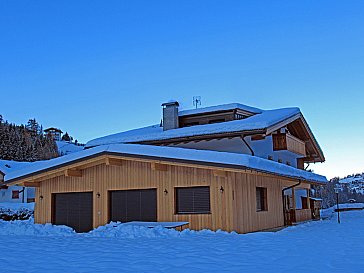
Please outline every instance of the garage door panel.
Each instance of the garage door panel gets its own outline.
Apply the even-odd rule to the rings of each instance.
[[[144,191],[140,194],[142,195],[141,201],[141,205],[143,208],[143,221],[157,221],[157,208],[156,206],[152,206],[149,204],[156,204],[157,196],[157,194],[155,190],[153,191]]]
[[[142,190],[134,190],[114,191],[110,192],[110,220],[113,221],[127,222],[132,221],[157,221],[157,198],[156,189],[144,189]]]
[[[112,215],[110,214],[111,221],[118,221],[125,222],[127,219],[127,208],[126,204],[127,204],[126,196],[126,192],[124,191],[115,191],[110,193],[110,210],[112,213]],[[118,220],[112,220],[114,219],[120,219]]]
[[[53,203],[54,208],[53,209],[54,216],[53,219],[53,223],[57,225],[66,225],[73,228],[78,232],[87,232],[93,228],[93,197],[92,192],[83,192],[79,193],[58,193],[53,195],[54,200]]]
[[[140,219],[142,219],[141,206],[141,192],[136,190],[132,190],[134,191],[128,191],[127,194],[127,205],[126,203],[127,209],[127,220],[130,221],[137,221]]]

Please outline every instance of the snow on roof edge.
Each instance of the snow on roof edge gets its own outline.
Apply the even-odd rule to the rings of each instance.
[[[243,132],[247,132],[259,130],[263,130],[269,127],[301,113],[300,109],[296,107],[290,108],[283,108],[271,110],[266,110],[261,113],[245,119],[229,121],[223,123],[207,124],[187,127],[183,127],[165,131],[158,125],[154,125],[122,132],[93,139],[87,142],[85,146],[87,148],[103,145],[122,143],[140,143],[142,142],[168,140],[189,137],[204,136],[229,133]]]
[[[188,109],[179,111],[179,116],[195,115],[200,114],[214,112],[222,111],[226,111],[235,109],[239,109],[256,114],[264,112],[263,111],[263,110],[258,108],[239,103],[227,103],[229,104],[224,104],[205,107],[194,109]]]
[[[110,145],[99,146],[54,159],[43,161],[33,163],[29,166],[5,175],[5,183],[9,183],[29,176],[33,174],[45,171],[67,165],[83,160],[103,154],[113,154],[148,157],[161,158],[178,161],[187,161],[195,163],[223,165],[235,167],[246,168],[277,175],[319,183],[326,183],[328,179],[324,176],[312,173],[279,163],[254,156],[243,154],[202,150],[198,150],[182,148],[134,144],[114,144]]]

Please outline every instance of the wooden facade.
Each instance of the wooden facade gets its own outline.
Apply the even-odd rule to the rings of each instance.
[[[187,227],[198,230],[206,228],[214,230],[220,229],[242,233],[269,229],[284,226],[284,218],[282,196],[282,189],[297,184],[297,180],[248,170],[230,169],[200,165],[158,161],[150,159],[100,156],[43,173],[36,174],[18,182],[37,186],[36,194],[35,223],[51,223],[53,215],[52,195],[56,193],[79,192],[93,192],[93,228],[107,224],[110,218],[110,191],[117,190],[146,189],[157,189],[157,221],[187,221],[191,224]],[[196,186],[210,186],[210,198],[211,212],[207,214],[176,214],[175,207],[175,187],[193,187]],[[257,212],[256,205],[256,187],[266,188],[267,210]],[[305,187],[309,187],[309,183],[302,183]],[[302,220],[308,220],[304,214]]]

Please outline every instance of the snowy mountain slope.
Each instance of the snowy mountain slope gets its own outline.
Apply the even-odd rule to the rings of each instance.
[[[84,149],[84,147],[82,146],[77,145],[74,143],[66,141],[56,141],[57,147],[58,147],[58,151],[61,156],[70,154],[76,152],[78,152]]]
[[[358,174],[349,176],[345,178],[339,180],[339,184],[343,189],[346,188],[347,188],[348,191],[352,193],[355,192],[360,194],[364,194],[364,173],[360,174]]]

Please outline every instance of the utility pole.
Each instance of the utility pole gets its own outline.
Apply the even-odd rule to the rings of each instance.
[[[336,203],[337,207],[336,205],[337,209],[336,207],[338,218],[338,222],[340,225],[340,218],[339,203],[339,193],[341,189],[342,188],[336,187],[334,188],[336,195],[336,199],[337,205]]]

